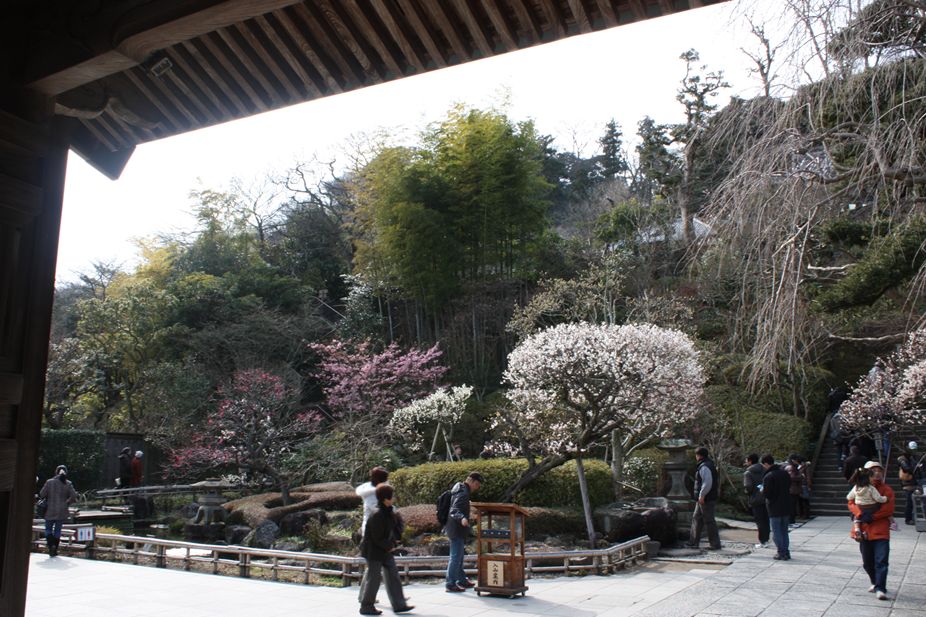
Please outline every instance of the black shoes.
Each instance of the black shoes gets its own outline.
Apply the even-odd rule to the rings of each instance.
[[[362,608],[361,608],[359,612],[360,614],[365,615],[381,615],[383,611],[373,608],[366,609]]]
[[[779,560],[786,561],[791,559],[791,556],[789,555],[776,554],[773,558],[775,560]]]
[[[396,609],[392,612],[397,613],[406,613],[411,612],[414,608],[414,606],[409,605],[405,607],[400,609]]]

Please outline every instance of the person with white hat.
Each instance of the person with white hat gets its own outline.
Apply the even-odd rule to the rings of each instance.
[[[873,515],[867,530],[867,537],[860,539],[859,544],[864,570],[868,574],[871,585],[867,590],[871,593],[875,593],[878,600],[888,600],[886,589],[889,562],[890,544],[890,523],[895,507],[895,496],[892,488],[884,482],[884,469],[879,461],[869,461],[863,467],[870,473],[870,483],[879,494],[887,498],[885,502]],[[848,507],[854,519],[863,515],[862,510],[851,498],[848,502]],[[854,525],[851,533],[854,539]]]
[[[904,522],[908,525],[914,525],[914,495],[919,485],[922,468],[922,458],[918,465],[915,459],[915,452],[918,446],[917,441],[910,441],[905,450],[897,460],[898,466],[898,474],[901,485],[906,497]]]

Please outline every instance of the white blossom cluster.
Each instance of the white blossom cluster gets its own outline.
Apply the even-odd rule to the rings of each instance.
[[[403,436],[410,440],[415,447],[421,447],[423,438],[421,429],[426,426],[437,424],[447,427],[454,425],[461,417],[465,411],[467,402],[471,395],[473,390],[471,386],[463,385],[453,387],[449,389],[441,389],[424,398],[416,400],[409,405],[395,411],[389,425],[390,430]]]
[[[681,332],[648,324],[618,325],[575,323],[555,326],[530,336],[510,354],[505,379],[510,386],[507,396],[512,405],[501,422],[536,452],[576,452],[616,429],[629,434],[650,435],[662,432],[676,424],[691,419],[699,410],[705,376],[691,338]]]
[[[926,345],[926,329],[920,329],[911,333],[900,347],[886,359],[879,359],[873,369],[859,380],[850,398],[841,405],[840,411],[848,428],[864,432],[869,432],[887,429],[894,430],[905,427],[922,425],[926,420]]]

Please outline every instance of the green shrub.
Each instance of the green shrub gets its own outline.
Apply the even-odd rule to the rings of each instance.
[[[778,459],[783,459],[792,452],[801,453],[808,453],[811,449],[811,429],[809,423],[801,418],[785,414],[773,413],[751,412],[742,412],[740,417],[739,436],[737,441],[744,453],[755,452],[760,454],[771,453]]]
[[[636,451],[624,461],[623,474],[623,481],[628,485],[624,491],[625,499],[632,500],[643,497],[654,496],[662,494],[662,483],[661,478],[663,467],[668,457],[666,452],[653,448],[648,448]],[[633,487],[640,489],[635,491]]]
[[[82,492],[101,487],[101,472],[105,455],[105,433],[97,431],[68,429],[53,430],[44,428],[42,432],[37,473],[41,481],[53,476],[56,466],[63,464],[68,468],[68,475],[77,490]]]
[[[436,508],[434,504],[419,504],[405,507],[400,507],[398,511],[406,525],[406,529],[403,538],[407,536],[412,537],[425,533],[441,533],[441,527],[436,516]]]
[[[532,539],[542,539],[547,536],[566,534],[582,534],[586,533],[584,514],[581,508],[561,508],[527,507],[529,516],[526,522],[527,538]]]
[[[402,505],[433,504],[441,493],[466,477],[469,472],[476,471],[482,474],[485,480],[479,492],[473,496],[473,501],[499,502],[505,490],[514,483],[527,468],[527,461],[523,459],[489,459],[469,461],[440,463],[429,463],[401,469],[390,475],[390,483],[396,488],[396,501]],[[564,465],[553,469],[533,482],[515,496],[514,502],[524,506],[539,506],[550,507],[579,505],[581,501],[575,463],[571,461]],[[590,500],[593,507],[614,501],[609,467],[600,460],[584,460]]]

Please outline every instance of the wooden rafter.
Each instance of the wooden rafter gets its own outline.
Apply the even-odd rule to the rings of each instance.
[[[347,84],[342,84],[334,75],[339,72],[334,65],[329,66],[329,62],[303,34],[293,21],[284,14],[277,12],[263,18],[264,22],[273,27],[275,31],[284,31],[300,53],[318,74],[321,82],[317,83],[317,89],[321,92],[326,91],[336,93],[343,92]],[[301,61],[292,54],[292,61],[301,66]],[[307,73],[306,78],[312,79]]]
[[[226,53],[220,48],[218,43],[222,40],[216,35],[210,34],[197,39],[210,54],[214,57],[216,61],[242,90],[247,97],[254,105],[258,109],[262,111],[270,109],[272,103],[266,100],[258,94],[246,77],[240,74],[236,68],[228,61]]]
[[[582,3],[582,0],[568,0],[568,4],[573,15],[579,31],[583,33],[587,33],[592,31],[592,27],[591,22]]]
[[[533,10],[529,10],[525,4],[525,0],[510,0],[510,3],[516,15],[522,29],[528,33],[531,40],[535,43],[539,43],[543,39],[542,30],[537,20]]]
[[[354,37],[359,46],[364,39],[371,46],[387,69],[392,75],[383,75],[384,78],[397,77],[405,73],[363,10],[355,0],[340,0],[340,6],[349,16],[360,36]]]
[[[606,27],[610,27],[617,26],[619,22],[615,11],[610,0],[596,0],[596,4]]]
[[[370,0],[374,10],[380,18],[394,41],[410,64],[419,72],[425,71],[425,64],[423,60],[415,49],[411,41],[407,38],[400,25],[397,16],[393,14],[390,8],[381,0]]]
[[[437,68],[442,68],[447,66],[447,61],[443,53],[438,46],[432,33],[430,28],[426,27],[421,16],[413,3],[408,0],[397,0],[400,7],[424,46],[432,60]]]
[[[220,82],[216,83],[214,77],[212,81],[215,86],[210,85],[199,75],[203,63],[198,63],[195,70],[184,56],[185,46],[177,45],[165,51],[172,63],[182,70],[208,99],[221,115],[226,117],[238,115],[239,111],[234,104],[226,105],[225,94],[220,90],[215,92],[214,87],[221,88]]]
[[[231,86],[229,82],[213,68],[212,62],[193,43],[188,41],[174,47],[174,53],[179,57],[181,49],[193,59],[197,61],[197,65],[221,90],[221,95],[227,97],[228,102],[237,109],[231,114],[235,116],[244,114],[249,111],[249,107],[238,95],[235,88]]]
[[[494,55],[493,45],[486,35],[477,19],[473,13],[469,0],[453,0],[453,6],[457,14],[462,18],[469,33],[476,46],[476,48],[480,50],[484,57],[489,57]]]
[[[540,3],[547,17],[547,21],[550,25],[552,31],[555,38],[561,38],[565,36],[566,29],[563,18],[555,4],[552,0],[540,0]]]
[[[254,19],[254,23],[260,28],[267,40],[279,42],[275,48],[290,69],[308,91],[310,97],[315,98],[322,96],[327,88],[323,78],[318,73],[316,77],[309,75],[294,53],[290,49],[289,44],[293,42],[285,30],[281,31],[274,27],[264,15]]]
[[[330,24],[325,24],[308,10],[305,4],[299,4],[291,8],[296,19],[307,29],[308,35],[305,40],[318,43],[323,49],[328,50],[330,59],[335,63],[343,79],[342,87],[346,89],[356,85],[368,83],[374,79],[355,59],[351,61],[350,52],[336,34]],[[326,25],[331,29],[332,34],[330,36]]]
[[[512,51],[518,49],[517,33],[511,29],[504,16],[499,9],[498,3],[493,0],[482,0],[482,5],[500,38],[503,45],[506,51]]]
[[[292,81],[269,52],[269,50],[252,29],[250,21],[239,23],[234,26],[247,44],[249,48],[253,50],[262,63],[269,69],[276,81],[283,87],[290,102],[304,99],[305,95]]]
[[[422,5],[430,13],[431,19],[443,33],[449,42],[457,58],[457,62],[465,62],[471,58],[468,48],[460,36],[460,34],[451,21],[440,2],[427,2]]]

